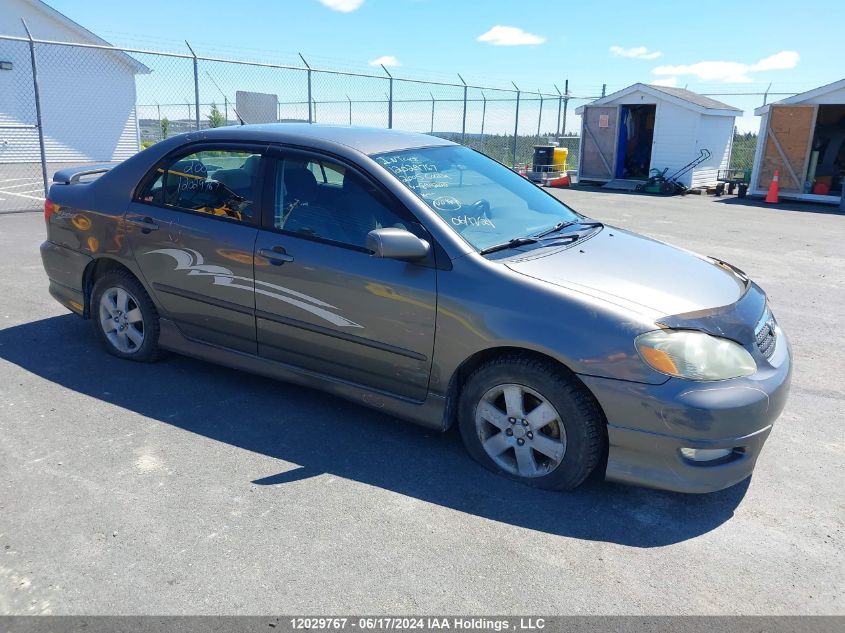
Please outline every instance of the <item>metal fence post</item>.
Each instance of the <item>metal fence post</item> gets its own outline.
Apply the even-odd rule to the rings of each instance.
[[[483,147],[484,140],[484,133],[486,114],[486,108],[487,104],[486,95],[480,90],[482,96],[483,104],[482,110],[481,129],[481,138],[480,140]]]
[[[434,129],[435,104],[435,99],[433,95],[434,94],[430,92],[431,98],[431,120],[430,133],[434,134],[433,133]]]
[[[540,143],[539,142],[541,131],[542,116],[544,100],[543,97],[542,92],[538,91],[538,95],[540,98],[540,105],[538,119],[538,125],[537,129],[536,142]]]
[[[467,85],[460,74],[457,74],[463,85],[463,102],[462,125],[462,129],[461,144],[465,144],[466,136],[466,128],[467,106]]]
[[[25,20],[21,19],[29,41],[32,77],[36,112],[36,120],[38,132],[42,181],[45,200],[48,194],[48,183],[46,157],[44,140],[43,123],[41,108],[40,95],[37,73],[37,68],[35,48],[35,43]]]
[[[554,83],[553,85],[559,96],[558,103],[557,119],[556,130],[556,136],[559,137],[561,136],[560,130],[561,118],[562,103],[563,99],[560,90]]]
[[[348,118],[349,124],[351,127],[352,123],[352,101],[348,94],[345,96],[347,97],[348,105]]]
[[[200,130],[200,101],[199,92],[198,69],[198,60],[196,54],[186,39],[185,42],[193,58],[194,89],[195,97],[195,122],[196,130]]]
[[[517,141],[518,133],[519,116],[520,94],[520,90],[513,81],[512,83],[516,91],[516,99],[515,118],[514,135],[512,145],[512,168],[516,168]]]
[[[565,80],[564,99],[564,104],[562,120],[562,134],[565,135],[566,133],[566,123],[568,106],[569,96],[569,80],[567,79]]]
[[[380,65],[388,77],[389,84],[388,107],[388,129],[392,129],[393,125],[393,78],[392,76],[383,64]]]
[[[306,66],[307,72],[307,90],[308,112],[308,123],[313,123],[312,110],[312,70],[310,66],[301,53],[298,53],[300,58]]]

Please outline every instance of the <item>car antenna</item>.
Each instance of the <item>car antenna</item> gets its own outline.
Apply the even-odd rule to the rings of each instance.
[[[217,89],[226,101],[228,102],[228,98],[222,90],[214,78],[208,70],[206,70],[206,73],[213,84]],[[247,123],[245,121],[238,111],[236,107],[232,104],[230,104],[241,126],[245,125]]]

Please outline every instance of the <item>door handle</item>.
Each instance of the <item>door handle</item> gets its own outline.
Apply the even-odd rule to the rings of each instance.
[[[159,225],[152,218],[148,217],[142,218],[131,218],[127,221],[140,227],[141,227],[142,231],[146,233],[159,229]]]
[[[280,265],[284,263],[294,261],[294,257],[286,253],[283,247],[277,246],[272,249],[259,249],[258,254],[262,257],[269,260],[272,265]]]

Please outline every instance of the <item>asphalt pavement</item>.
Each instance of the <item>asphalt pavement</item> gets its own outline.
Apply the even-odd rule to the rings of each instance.
[[[533,490],[488,473],[466,457],[456,433],[438,434],[320,393],[173,355],[152,366],[120,361],[98,347],[91,325],[66,311],[50,297],[37,248],[45,234],[41,213],[0,214],[0,614],[398,614],[845,614],[845,566],[843,556],[845,413],[845,254],[845,218],[829,207],[773,208],[729,198],[665,198],[584,190],[563,190],[555,195],[594,218],[732,262],[768,290],[773,310],[794,344],[795,372],[790,402],[776,425],[750,480],[717,494],[690,496],[593,481],[572,494]]]

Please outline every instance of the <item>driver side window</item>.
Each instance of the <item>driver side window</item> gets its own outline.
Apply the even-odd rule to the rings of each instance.
[[[393,208],[386,196],[371,182],[339,164],[316,157],[310,158],[294,156],[279,160],[276,175],[274,218],[274,226],[278,229],[309,237],[319,238],[365,249],[368,232],[377,228],[396,227],[415,231],[414,223],[400,216]]]

